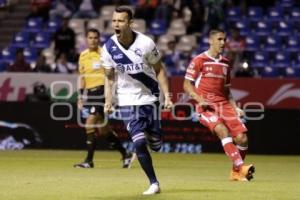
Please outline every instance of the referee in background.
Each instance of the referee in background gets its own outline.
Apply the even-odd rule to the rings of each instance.
[[[133,160],[131,153],[127,153],[125,149],[120,142],[116,134],[110,127],[108,123],[103,127],[99,127],[100,124],[104,123],[104,116],[103,107],[105,102],[104,95],[104,85],[105,81],[104,68],[102,68],[100,63],[101,53],[102,49],[99,47],[100,37],[100,32],[96,29],[92,28],[88,30],[86,35],[88,48],[81,53],[79,59],[79,72],[80,76],[78,80],[79,82],[79,92],[77,104],[80,110],[87,108],[89,113],[85,123],[85,127],[87,136],[86,144],[87,142],[87,155],[84,162],[73,165],[77,168],[93,168],[94,166],[93,160],[94,154],[96,147],[97,137],[97,130],[101,137],[105,138],[109,144],[113,149],[116,149],[122,154],[123,168],[129,168]],[[86,95],[86,99],[82,98]]]

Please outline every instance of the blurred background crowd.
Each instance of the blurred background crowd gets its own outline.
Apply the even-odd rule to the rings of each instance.
[[[88,28],[97,28],[101,33],[101,43],[103,44],[114,32],[110,24],[112,13],[117,5],[130,5],[135,13],[134,29],[150,36],[156,43],[163,56],[169,75],[183,75],[192,57],[208,49],[208,40],[207,33],[212,28],[222,28],[226,30],[228,38],[226,44],[225,55],[231,59],[233,68],[232,75],[238,77],[300,77],[300,2],[296,0],[252,0],[248,1],[230,0],[71,0],[0,0],[0,72],[31,72],[54,73],[76,73],[79,53],[86,48],[85,33]]]

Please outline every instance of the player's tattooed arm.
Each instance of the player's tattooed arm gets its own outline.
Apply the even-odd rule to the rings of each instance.
[[[166,109],[171,109],[173,105],[172,101],[171,100],[171,95],[169,91],[169,86],[168,79],[165,67],[164,66],[161,61],[158,61],[157,63],[153,65],[153,67],[157,75],[157,78],[160,85],[160,87],[164,95],[165,100],[164,105]]]

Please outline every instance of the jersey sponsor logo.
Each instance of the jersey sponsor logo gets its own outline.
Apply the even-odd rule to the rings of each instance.
[[[214,68],[210,66],[206,66],[205,69],[207,71],[212,71],[213,69]]]
[[[222,75],[220,75],[209,72],[209,73],[203,75],[204,77],[215,78],[219,78],[224,79],[226,78]]]
[[[207,65],[221,66],[229,67],[228,66],[228,64],[221,62],[204,62],[203,64],[204,66]]]
[[[119,60],[123,58],[123,54],[121,53],[113,55],[113,59],[115,60]]]
[[[133,64],[135,63],[123,64],[119,63],[118,65],[117,63],[117,70],[122,73],[127,72],[139,72],[143,71],[144,67],[144,63],[137,63]]]
[[[111,52],[113,52],[117,50],[117,47],[116,46],[112,46],[111,48]]]

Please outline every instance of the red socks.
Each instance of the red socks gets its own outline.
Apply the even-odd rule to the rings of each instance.
[[[233,143],[233,141],[231,137],[226,137],[221,140],[223,147],[224,150],[227,156],[231,159],[233,163],[234,169],[238,171],[240,166],[243,164],[243,160],[237,148]]]

